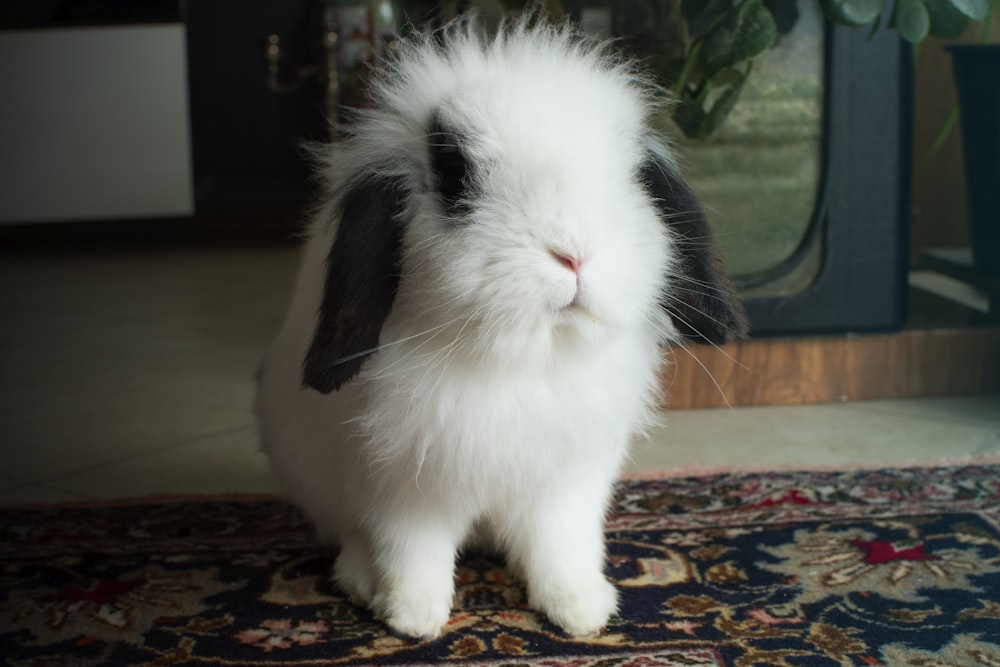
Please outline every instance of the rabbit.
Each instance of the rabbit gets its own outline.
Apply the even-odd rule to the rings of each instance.
[[[605,576],[604,518],[630,439],[656,420],[662,345],[692,339],[721,343],[746,334],[747,318],[693,191],[680,178],[670,145],[650,126],[661,92],[630,59],[567,24],[528,19],[506,21],[495,34],[485,35],[474,18],[462,17],[443,27],[401,39],[391,60],[371,74],[370,107],[355,111],[320,160],[319,177],[327,189],[311,218],[289,312],[261,367],[256,406],[263,448],[290,499],[303,509],[322,540],[336,549],[332,580],[357,604],[366,606],[397,635],[428,639],[440,635],[452,612],[455,558],[472,542],[494,546],[525,585],[528,604],[573,637],[598,633],[618,609],[617,591]]]

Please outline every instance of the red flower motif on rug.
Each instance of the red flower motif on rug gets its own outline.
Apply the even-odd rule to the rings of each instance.
[[[858,547],[866,553],[864,561],[870,564],[882,564],[900,560],[918,561],[925,560],[937,560],[937,557],[925,553],[923,543],[897,551],[895,545],[889,542],[856,540],[851,542],[852,546]]]

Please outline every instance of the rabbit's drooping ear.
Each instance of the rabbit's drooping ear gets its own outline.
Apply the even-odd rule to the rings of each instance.
[[[384,177],[373,176],[357,182],[345,193],[338,208],[339,226],[327,259],[323,294],[314,335],[303,365],[304,385],[325,393],[337,390],[358,373],[364,360],[377,348],[381,329],[391,307],[398,287],[402,233],[399,218],[407,193],[400,182]]]
[[[736,289],[724,269],[719,251],[712,238],[710,229],[703,211],[694,193],[663,157],[652,153],[642,169],[642,177],[662,220],[669,228],[671,237],[677,250],[678,258],[668,282],[667,290],[661,301],[679,332],[688,339],[719,344],[746,336],[749,327],[746,314]]]

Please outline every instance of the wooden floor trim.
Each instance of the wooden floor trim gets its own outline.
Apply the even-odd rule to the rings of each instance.
[[[741,342],[720,347],[700,346],[667,349],[662,377],[667,404],[674,409],[806,404],[826,402],[1000,393],[1000,327],[908,331],[887,335],[858,335],[797,339],[766,339]]]

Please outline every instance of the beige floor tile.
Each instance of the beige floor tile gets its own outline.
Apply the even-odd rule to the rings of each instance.
[[[0,449],[0,467],[7,476],[27,482],[107,463],[125,456],[159,449],[252,424],[253,375],[260,351],[256,343],[248,344],[233,337],[208,336],[128,321],[122,324],[79,329],[71,336],[51,334],[33,341],[4,345],[3,375],[0,379],[0,421],[3,425],[3,445]]]
[[[0,465],[9,476],[25,483],[40,482],[76,472],[82,472],[133,456],[159,451],[211,435],[226,433],[237,427],[246,428],[251,422],[248,412],[175,403],[155,405],[156,418],[137,416],[144,407],[144,397],[136,396],[129,400],[116,402],[115,408],[96,413],[68,408],[49,419],[28,422],[6,429],[5,444],[0,450]]]
[[[291,245],[274,248],[148,251],[109,253],[99,252],[4,258],[0,278],[4,284],[17,286],[0,297],[5,311],[19,314],[14,323],[0,332],[0,340],[20,340],[41,331],[64,330],[76,325],[139,319],[262,334],[277,328],[293,281],[299,250]]]
[[[981,425],[1000,433],[1000,395],[984,395],[980,396],[964,396],[895,400],[868,401],[844,404],[843,409],[854,411],[905,417],[913,417],[917,419]]]
[[[58,503],[79,501],[88,499],[83,497],[39,485],[23,485],[6,490],[0,491],[0,505],[42,504],[49,503]]]
[[[24,485],[24,483],[18,480],[5,476],[0,477],[0,493],[14,489],[20,487]]]
[[[62,492],[93,499],[131,498],[151,495],[245,493],[276,493],[279,489],[265,456],[259,451],[256,428],[248,428],[152,453],[134,457],[90,470],[83,474],[52,480],[47,485]]]
[[[0,381],[0,422],[3,426],[0,466],[7,476],[25,484],[85,470],[239,428],[248,428],[252,423],[253,374],[260,351],[256,343],[245,344],[233,336],[209,336],[131,321],[117,325],[84,328],[4,347],[5,371]]]
[[[961,398],[951,403],[938,403],[935,410],[923,409],[925,405],[906,407],[904,402],[871,406],[865,404],[738,408],[731,410],[690,410],[663,413],[663,425],[653,430],[648,440],[633,445],[630,471],[698,467],[714,468],[735,466],[776,467],[842,466],[926,462],[984,454],[1000,453],[1000,415],[992,419],[973,409],[980,418],[961,417],[967,411]],[[941,411],[952,416],[946,419]]]

